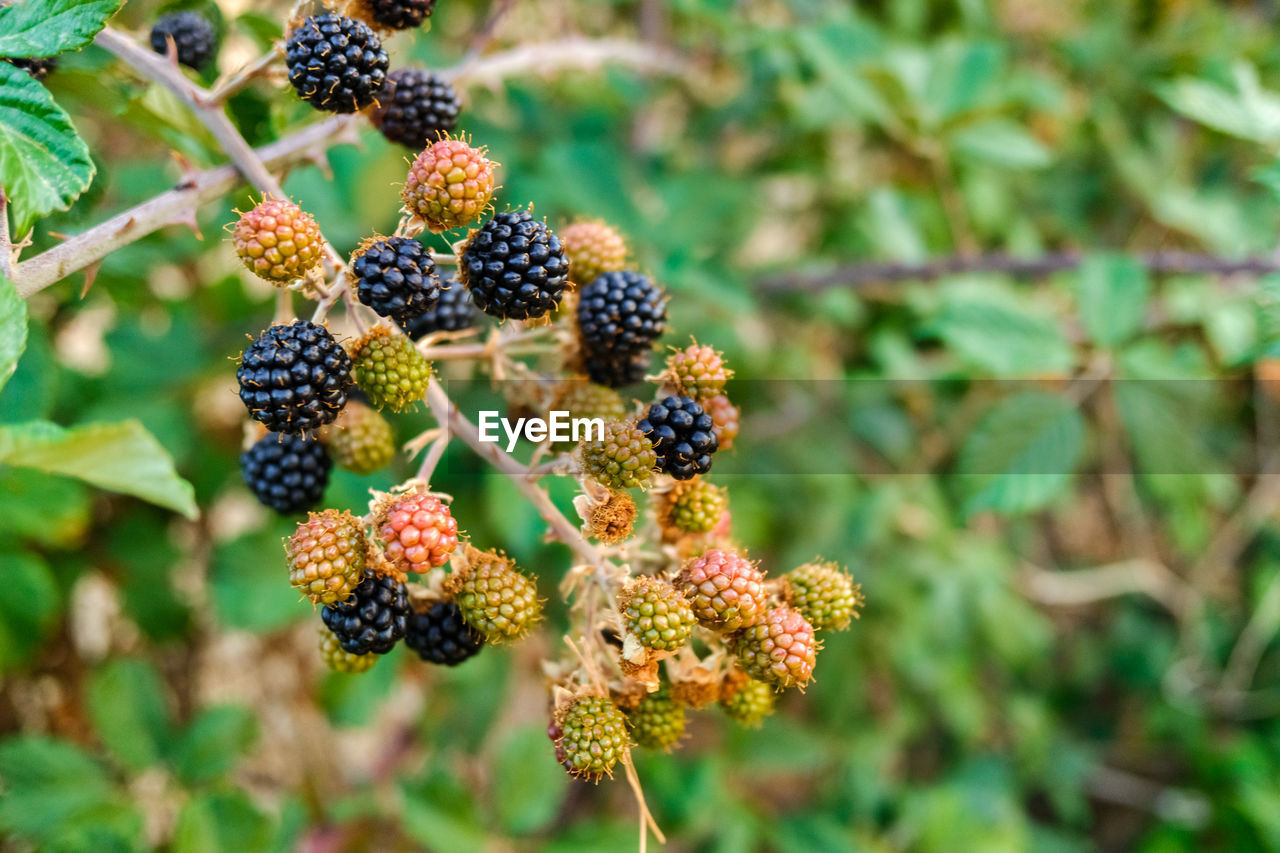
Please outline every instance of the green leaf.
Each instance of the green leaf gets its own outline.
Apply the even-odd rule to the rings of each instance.
[[[56,583],[46,563],[35,555],[23,553],[0,554],[0,578],[4,579],[6,594],[0,597],[0,672],[28,659],[44,639],[58,614],[59,595]]]
[[[1070,401],[1045,392],[1023,392],[996,403],[963,445],[958,464],[959,471],[965,475],[966,497],[963,509],[968,516],[988,509],[1011,514],[1030,512],[1044,507],[1067,486],[1083,452],[1085,425],[1082,417]]]
[[[0,744],[0,780],[3,784],[3,793],[0,797],[0,830],[50,845],[73,838],[79,830],[108,830],[127,837],[139,834],[141,821],[121,792],[114,788],[102,767],[87,754],[70,744],[44,737],[20,737]]]
[[[9,200],[10,227],[15,239],[26,235],[40,217],[54,210],[65,210],[90,185],[96,169],[84,140],[80,138],[67,115],[52,99],[48,91],[25,72],[7,63],[0,63],[0,184]]]
[[[950,137],[951,146],[957,153],[979,161],[996,164],[1010,168],[1040,168],[1049,164],[1052,160],[1049,150],[1028,131],[1011,120],[999,118],[994,118],[965,126],[952,133]]]
[[[238,706],[227,705],[204,708],[177,740],[170,754],[170,760],[177,774],[189,785],[199,784],[216,778],[231,769],[242,754],[252,744],[257,732],[256,721],[248,709]]]
[[[12,57],[46,57],[81,48],[88,44],[122,5],[123,0],[18,0],[0,9],[0,55]]]
[[[4,275],[0,273],[0,388],[3,388],[16,369],[18,361],[25,349],[27,337],[27,311],[25,301],[18,295],[15,287]]]
[[[967,362],[1000,377],[1027,377],[1067,373],[1072,363],[1072,353],[1060,329],[1053,320],[1028,313],[1013,299],[997,292],[956,294],[949,296],[936,320],[937,332],[954,352]]]
[[[1122,255],[1094,255],[1085,259],[1075,278],[1077,303],[1082,322],[1091,339],[1098,345],[1109,347],[1118,344],[1139,330],[1144,320],[1150,289],[1150,283],[1146,270],[1133,259]]]
[[[1242,61],[1233,68],[1235,86],[1234,90],[1195,78],[1184,77],[1156,88],[1156,93],[1174,109],[1195,121],[1230,135],[1262,143],[1280,142],[1280,95],[1261,89],[1256,68]]]
[[[258,810],[246,795],[237,791],[201,794],[189,800],[179,815],[172,842],[173,853],[224,853],[228,851],[262,851],[270,848],[274,829],[269,818]]]
[[[117,660],[109,663],[95,673],[89,684],[87,705],[96,730],[103,741],[122,765],[133,770],[141,770],[160,761],[168,742],[170,721],[160,677],[148,664],[137,660]]]
[[[18,465],[56,474],[76,477],[102,489],[135,496],[195,519],[198,514],[192,485],[177,475],[169,454],[137,419],[111,424],[92,424],[66,429],[50,423],[37,421],[0,427],[0,464]]]
[[[503,827],[512,834],[522,835],[538,831],[546,827],[557,816],[569,779],[546,747],[546,732],[539,726],[524,726],[513,731],[503,744],[498,759],[492,794],[498,817]]]

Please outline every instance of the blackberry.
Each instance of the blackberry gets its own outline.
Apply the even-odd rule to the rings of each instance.
[[[320,649],[322,658],[330,669],[337,672],[349,674],[357,674],[365,672],[372,668],[378,659],[378,655],[370,654],[358,655],[349,653],[343,649],[337,636],[322,624],[319,625]]]
[[[370,15],[377,24],[393,30],[401,30],[420,26],[424,19],[432,14],[436,0],[365,0],[365,4]]]
[[[168,44],[171,39],[175,46],[178,63],[198,71],[213,58],[217,48],[217,36],[213,23],[195,11],[180,11],[165,15],[156,21],[150,33],[150,43],[154,52],[163,55],[168,55]]]
[[[325,327],[306,321],[298,320],[291,324],[274,325],[263,332],[243,354],[237,373],[240,397],[253,418],[273,431],[293,434],[316,429],[333,421],[346,403],[349,390],[352,385],[351,360]]]
[[[618,355],[603,355],[587,351],[584,360],[585,369],[591,381],[612,388],[618,388],[637,383],[643,380],[648,372],[650,364],[650,356],[647,350],[641,352]]]
[[[589,477],[614,491],[641,486],[648,482],[658,459],[651,442],[637,426],[629,422],[606,422],[602,438],[584,442],[581,446],[582,469]]]
[[[338,638],[343,650],[355,655],[388,653],[405,634],[410,608],[406,585],[393,576],[379,574],[367,569],[363,579],[354,589],[351,597],[343,603],[326,605],[321,612],[323,622]]]
[[[463,619],[458,605],[452,602],[437,601],[432,603],[425,612],[414,612],[409,615],[404,640],[405,644],[417,653],[422,660],[438,665],[455,666],[477,654],[484,645],[483,637],[469,627]]]
[[[370,105],[385,85],[389,59],[377,35],[364,22],[336,14],[307,17],[290,35],[286,45],[286,61],[290,81],[301,98],[319,109],[339,113],[351,113]]]
[[[0,61],[7,62],[15,67],[25,71],[33,78],[38,81],[44,80],[57,66],[57,57],[34,58],[12,57],[0,57]]]
[[[729,641],[731,651],[736,655],[738,666],[751,677],[780,689],[796,686],[802,689],[811,680],[817,652],[822,645],[815,637],[814,628],[798,611],[788,606],[777,606],[769,609],[760,621],[734,634]]]
[[[606,775],[612,775],[613,766],[626,756],[631,746],[626,717],[609,698],[593,696],[581,696],[556,716],[560,734],[556,741],[557,758],[563,750],[564,759],[563,764],[571,775],[590,780],[598,780]]]
[[[581,290],[577,311],[578,326],[587,354],[622,359],[647,349],[664,332],[666,325],[666,301],[663,292],[648,277],[633,271],[604,272]]]
[[[848,628],[852,619],[858,617],[863,601],[860,585],[854,584],[852,577],[838,565],[831,563],[812,562],[802,565],[784,576],[784,594],[787,601],[794,608],[817,630],[831,629],[844,630]]]
[[[269,433],[241,454],[240,461],[242,476],[246,484],[262,504],[281,514],[295,514],[311,509],[320,504],[327,486],[332,463],[320,442],[312,437]]]
[[[695,625],[695,616],[689,600],[669,582],[649,576],[634,577],[624,586],[618,600],[619,611],[627,632],[636,637],[645,648],[663,651],[677,651],[687,643]]]
[[[636,744],[644,748],[668,751],[678,743],[685,731],[685,707],[671,699],[669,689],[664,687],[657,692],[648,694],[627,715]]]
[[[358,299],[381,316],[404,322],[424,313],[438,302],[441,290],[434,260],[425,246],[415,238],[393,237],[366,241],[353,259],[352,272],[356,279]]]
[[[320,513],[310,513],[307,521],[300,523],[294,533],[285,543],[286,559],[290,574],[290,582],[314,603],[329,604],[346,600],[354,586],[362,580],[366,566],[367,545],[363,524],[346,511],[340,512],[331,509]]]
[[[421,221],[422,225],[434,233],[460,228],[474,221],[487,209],[495,189],[495,162],[489,159],[485,147],[474,148],[463,140],[444,137],[426,146],[410,165],[401,195],[405,210]]]
[[[456,277],[442,275],[439,301],[424,313],[404,321],[397,320],[398,325],[415,341],[434,332],[457,332],[476,326],[479,317],[469,291],[457,282]]]
[[[431,373],[430,366],[406,336],[395,333],[384,325],[377,325],[351,346],[351,355],[355,380],[377,409],[388,407],[400,413],[425,397]]]
[[[626,265],[627,249],[625,241],[617,231],[603,222],[595,221],[575,222],[563,229],[560,234],[570,265],[570,275],[574,282],[580,284],[591,283],[600,273],[622,270]]]
[[[651,441],[658,456],[658,468],[678,480],[687,480],[698,474],[705,474],[711,467],[711,456],[719,445],[713,430],[713,418],[692,398],[671,396],[651,405],[645,418],[636,425]]]
[[[540,220],[534,220],[529,210],[519,209],[497,214],[468,240],[460,262],[461,279],[471,292],[476,304],[482,311],[499,318],[528,319],[542,317],[557,307],[567,284],[568,263],[558,237]]]
[[[456,91],[446,79],[430,71],[412,68],[401,68],[390,73],[378,104],[370,113],[370,121],[388,140],[418,151],[456,128],[460,107]]]

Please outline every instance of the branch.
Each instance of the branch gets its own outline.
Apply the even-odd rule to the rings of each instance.
[[[547,73],[572,69],[591,70],[610,64],[619,65],[641,71],[678,74],[689,65],[681,56],[636,41],[624,39],[593,39],[573,37],[554,41],[525,45],[489,56],[469,59],[441,73],[454,84],[494,85],[511,76],[528,71]]]
[[[223,166],[196,174],[181,185],[128,210],[38,255],[16,265],[12,278],[20,295],[27,297],[100,260],[112,252],[166,226],[177,224],[194,224],[196,208],[221,198],[239,184],[240,176],[236,166]],[[311,159],[341,141],[354,142],[355,116],[334,116],[261,148],[255,152],[255,157],[268,166],[282,167]]]
[[[1077,606],[1134,593],[1144,593],[1159,602],[1175,615],[1182,613],[1188,599],[1196,595],[1188,585],[1161,563],[1140,558],[1098,567],[1062,572],[1046,570],[1027,563],[1017,577],[1018,584],[1028,598],[1043,604],[1055,606]]]
[[[1028,278],[1042,278],[1054,273],[1078,269],[1087,255],[1081,252],[1055,252],[1035,257],[1017,257],[999,253],[970,256],[955,255],[920,263],[873,262],[840,266],[824,272],[803,272],[764,276],[757,280],[757,287],[761,292],[819,291],[834,287],[858,288],[878,284],[937,279],[958,274],[988,272]],[[1133,254],[1133,259],[1152,272],[1167,274],[1260,275],[1280,271],[1280,258],[1263,257],[1227,258],[1214,255],[1171,251]]]

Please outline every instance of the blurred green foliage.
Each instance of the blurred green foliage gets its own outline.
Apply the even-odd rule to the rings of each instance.
[[[1274,250],[1280,182],[1280,54],[1272,5],[1179,0],[782,2],[528,0],[507,14],[493,49],[545,35],[562,20],[588,35],[654,39],[672,50],[668,74],[619,70],[524,75],[468,93],[463,127],[502,163],[500,204],[532,202],[552,223],[601,216],[628,234],[638,263],[669,287],[674,344],[692,335],[727,352],[745,418],[738,457],[722,462],[738,538],[777,573],[819,553],[852,566],[869,603],[855,630],[828,638],[813,687],[753,732],[706,712],[679,753],[637,757],[649,804],[677,850],[877,851],[1280,850],[1280,653],[1280,531],[1258,462],[1270,460],[1275,400],[1251,383],[1280,347],[1272,280],[1148,274],[1136,254],[1169,248],[1233,256]],[[429,674],[397,652],[366,676],[325,675],[283,706],[219,703],[192,683],[205,655],[237,648],[244,683],[269,682],[273,657],[313,616],[282,580],[278,545],[290,522],[248,514],[236,462],[242,438],[229,361],[271,317],[271,294],[245,285],[220,231],[250,196],[244,189],[200,212],[201,235],[172,227],[109,255],[82,297],[80,274],[31,299],[27,349],[0,397],[0,727],[0,830],[18,849],[135,850],[435,849],[617,850],[636,844],[635,808],[623,784],[571,785],[551,758],[533,658],[492,649],[458,670]],[[170,95],[119,70],[102,50],[67,54],[47,87],[89,144],[98,176],[74,207],[39,222],[30,254],[173,185],[183,169],[223,162],[210,136]],[[97,489],[121,484],[6,457],[20,430],[76,430],[107,421],[160,444],[206,514],[195,522]],[[361,146],[332,149],[327,166],[295,168],[285,186],[343,251],[394,225],[405,154],[366,129]],[[538,574],[549,599],[569,559],[509,483],[454,446],[436,478],[475,541],[500,545]],[[817,292],[760,292],[759,278],[827,272],[843,264],[998,251],[1027,256],[1065,248],[1087,253],[1081,267],[1029,283],[996,272]],[[286,760],[271,754],[290,727],[350,739],[342,755],[372,747],[353,733],[389,724],[407,689],[424,694],[422,711],[377,775],[313,777],[330,743],[295,737]],[[391,42],[395,63],[453,64],[491,9],[481,0],[441,0],[428,33]],[[314,116],[290,95],[261,82],[233,98],[229,111],[252,144],[266,144]],[[216,18],[245,61],[279,35],[285,8],[225,3]],[[404,461],[372,477],[335,474],[326,503],[353,508],[412,472]],[[1056,607],[1044,604],[1045,575],[1123,580],[1119,596],[1076,584]],[[22,302],[0,288],[0,365]],[[112,23],[141,30],[163,7],[134,1]],[[431,423],[421,412],[395,421],[403,439]],[[814,426],[840,453],[815,461]],[[94,615],[104,585],[121,612]],[[176,478],[160,505],[187,508]],[[87,639],[103,618],[114,626],[106,645]],[[797,381],[833,380],[832,399]]]

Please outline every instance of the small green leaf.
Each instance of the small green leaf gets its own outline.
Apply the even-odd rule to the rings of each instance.
[[[965,293],[949,296],[936,320],[937,332],[953,351],[968,363],[1001,377],[1028,377],[1067,373],[1073,362],[1071,350],[1055,320],[1029,313],[1013,299],[997,291],[988,293]]]
[[[230,791],[199,795],[189,800],[179,815],[172,842],[173,853],[222,853],[226,851],[262,851],[270,848],[274,828],[269,818],[258,810],[246,795],[237,791]]]
[[[0,9],[0,55],[12,57],[46,57],[81,48],[88,44],[122,5],[123,0],[18,0]]]
[[[159,675],[147,664],[137,660],[117,660],[109,663],[95,673],[89,684],[87,705],[96,730],[103,741],[122,765],[133,770],[141,770],[158,762],[163,754],[168,741],[170,720]]]
[[[967,493],[963,509],[968,516],[988,509],[1012,514],[1030,512],[1044,507],[1067,486],[1083,452],[1085,425],[1082,417],[1070,401],[1045,392],[1023,392],[999,402],[990,410],[963,445],[958,464]]]
[[[0,578],[4,579],[6,594],[0,597],[0,671],[25,661],[40,645],[56,618],[59,604],[59,595],[56,583],[46,563],[37,556],[23,553],[0,554]]]
[[[0,63],[0,185],[9,201],[11,231],[15,239],[26,235],[40,217],[54,210],[65,210],[91,183],[96,170],[86,144],[79,136],[66,113],[52,99],[48,91],[24,71],[6,63]]]
[[[546,732],[539,726],[524,726],[513,731],[503,744],[498,758],[492,799],[502,826],[514,835],[524,835],[544,828],[557,816],[569,779],[546,747]]]
[[[0,464],[18,465],[78,478],[102,489],[135,496],[194,518],[198,515],[192,485],[177,475],[167,452],[138,420],[110,424],[92,424],[66,429],[50,423],[37,421],[0,427]]]
[[[256,723],[251,712],[242,707],[226,705],[204,708],[176,741],[170,755],[170,761],[178,775],[189,785],[199,784],[216,778],[231,769],[239,757],[252,743],[256,735]]]
[[[1041,168],[1049,164],[1052,160],[1049,150],[1028,131],[1011,120],[999,118],[993,118],[959,128],[950,135],[950,144],[957,153],[977,161],[996,164],[1009,168]]]
[[[1150,287],[1147,271],[1130,257],[1119,255],[1096,255],[1085,258],[1076,276],[1076,297],[1082,323],[1093,341],[1100,346],[1115,346],[1140,329],[1144,319]]]
[[[3,388],[16,369],[18,361],[25,349],[27,337],[27,311],[25,301],[18,295],[15,287],[4,275],[0,273],[0,388]]]

